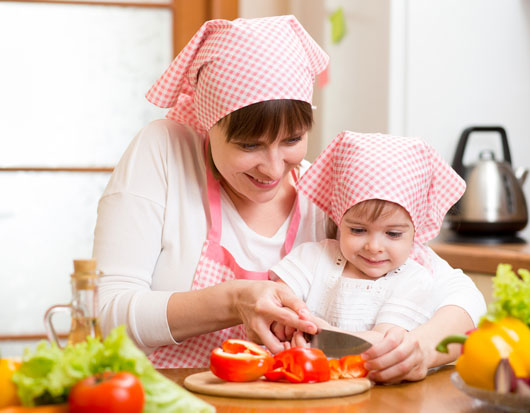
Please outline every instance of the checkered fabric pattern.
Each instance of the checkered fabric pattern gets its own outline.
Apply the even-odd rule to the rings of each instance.
[[[326,68],[329,59],[327,55],[309,35],[293,15],[252,19],[212,20],[205,23],[146,94],[148,100],[159,107],[172,108],[166,117],[194,127],[199,132],[206,132],[219,120],[233,111],[252,104],[268,100],[285,99],[299,100],[311,103],[314,77]]]
[[[415,228],[415,251],[413,255],[420,263],[425,264],[419,257],[424,255],[418,249],[426,242],[438,235],[445,215],[449,209],[462,195],[465,189],[465,183],[431,146],[420,139],[377,134],[366,134],[344,131],[337,136],[315,161],[298,183],[299,190],[306,195],[339,225],[345,212],[354,205],[369,199],[381,199],[399,204],[408,211]]]
[[[211,351],[215,348],[220,347],[225,340],[232,338],[248,339],[243,325],[237,326],[190,338],[177,345],[159,347],[148,357],[156,368],[191,368],[208,367]],[[206,253],[209,241],[205,241],[203,249],[192,286],[192,290],[196,290],[219,284],[226,281],[235,279],[235,274],[230,268],[208,258]]]

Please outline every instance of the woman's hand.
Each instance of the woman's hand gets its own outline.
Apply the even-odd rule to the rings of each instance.
[[[251,281],[241,280],[240,288],[235,296],[234,306],[242,322],[245,326],[247,334],[250,340],[264,344],[272,353],[277,353],[285,349],[283,342],[287,336],[278,338],[271,329],[274,322],[283,327],[284,331],[291,332],[298,330],[312,334],[317,333],[317,326],[311,319],[310,313],[305,303],[294,294],[286,284],[270,281]]]
[[[415,381],[422,380],[426,376],[428,369],[428,363],[426,353],[422,347],[417,337],[400,327],[394,327],[387,330],[382,340],[374,345],[368,350],[361,355],[365,361],[365,366],[370,372],[368,377],[377,382],[388,383],[397,383],[404,380]]]

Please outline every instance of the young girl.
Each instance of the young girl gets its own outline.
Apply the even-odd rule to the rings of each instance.
[[[432,261],[434,254],[423,244],[438,235],[445,213],[464,193],[465,183],[431,147],[420,139],[373,134],[359,134],[346,131],[338,135],[313,164],[300,181],[299,190],[329,215],[339,229],[338,238],[301,244],[270,270],[273,278],[279,278],[289,286],[295,294],[304,300],[313,314],[335,327],[354,332],[370,330],[376,333],[365,333],[366,338],[375,341],[391,328],[397,326],[409,331],[428,321],[440,303],[433,299],[433,280]],[[296,334],[293,343],[299,343],[300,335]],[[285,333],[280,331],[279,335],[286,340]]]

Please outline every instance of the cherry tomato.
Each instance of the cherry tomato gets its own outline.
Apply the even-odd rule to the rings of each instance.
[[[260,346],[252,342],[239,339],[229,339],[224,341],[221,348],[217,348],[212,351],[210,359],[210,370],[218,377],[226,381],[241,382],[254,381],[266,373],[272,366],[274,362],[273,356],[266,350]]]
[[[294,347],[290,349],[282,351],[274,356],[275,362],[273,369],[265,373],[265,377],[271,381],[287,380],[292,383],[324,382],[330,380],[330,369],[327,357],[320,349],[300,347]]]
[[[364,366],[364,361],[360,355],[349,355],[343,357],[340,359],[330,359],[329,363],[331,374],[331,379],[337,379],[358,378],[367,376],[368,370]]]
[[[106,413],[116,413],[121,412],[138,413],[142,412],[145,398],[143,387],[139,379],[134,375],[128,372],[104,372],[104,373],[89,377],[75,384],[69,394],[68,403],[70,413],[87,413],[91,412]]]

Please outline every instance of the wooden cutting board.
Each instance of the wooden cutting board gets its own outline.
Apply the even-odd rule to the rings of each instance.
[[[270,382],[263,379],[251,382],[227,382],[218,378],[211,371],[205,371],[191,375],[185,378],[184,385],[188,390],[203,394],[218,396],[241,398],[264,399],[310,399],[336,397],[353,395],[367,391],[371,386],[370,380],[366,378],[331,380],[326,382],[316,383],[301,383],[297,384],[280,382]]]

